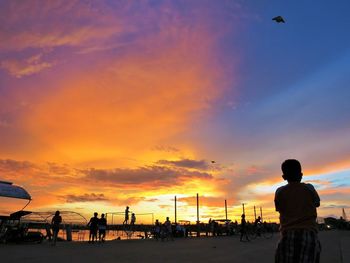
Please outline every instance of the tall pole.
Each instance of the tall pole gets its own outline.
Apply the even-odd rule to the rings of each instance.
[[[260,207],[260,210],[261,222],[263,222],[263,218],[262,207]]]
[[[197,223],[199,223],[199,196],[197,192],[196,197],[197,211]]]
[[[225,198],[225,218],[227,221],[227,201]]]
[[[243,213],[244,215],[245,213],[245,206],[244,205],[246,204],[242,203]]]
[[[175,225],[177,222],[177,198],[176,195],[174,201],[175,199]]]
[[[254,215],[256,221],[256,208],[254,204]]]
[[[199,196],[197,192],[196,196],[197,206],[197,237],[201,236],[200,235],[199,222]]]

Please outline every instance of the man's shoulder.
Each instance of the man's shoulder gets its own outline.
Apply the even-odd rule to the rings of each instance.
[[[310,190],[315,191],[315,189],[313,185],[309,183],[303,183],[304,186]]]
[[[281,193],[281,191],[282,193],[284,189],[285,190],[288,185],[285,185],[278,187],[275,192],[276,195]]]

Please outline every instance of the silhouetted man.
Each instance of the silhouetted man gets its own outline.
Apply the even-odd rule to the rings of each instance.
[[[102,242],[106,241],[105,240],[107,224],[107,221],[104,214],[102,214],[101,217],[98,222],[99,237],[99,241]]]
[[[314,187],[310,184],[301,183],[302,175],[302,170],[299,161],[292,159],[282,162],[283,179],[288,181],[288,184],[277,189],[275,195],[275,205],[276,209],[280,214],[280,229],[282,236],[277,248],[275,258],[276,263],[290,262],[297,263],[315,263],[319,262],[321,248],[317,233],[317,225],[316,221],[317,215],[316,207],[320,206],[320,199]]]
[[[88,225],[90,229],[89,238],[89,242],[95,243],[93,242],[96,241],[97,241],[97,236],[98,226],[99,220],[97,216],[98,216],[98,213],[96,211],[94,214],[94,217],[91,218],[88,224]]]
[[[59,211],[56,211],[54,217],[53,217],[51,222],[53,233],[53,245],[56,245],[57,237],[58,239],[58,234],[60,227],[61,221],[62,223],[62,218]]]
[[[240,241],[243,242],[244,242],[243,237],[245,237],[246,241],[250,241],[248,237],[247,232],[246,225],[245,214],[242,214],[241,217],[241,226],[240,233],[241,231]]]
[[[125,224],[128,224],[129,216],[129,208],[130,207],[126,206],[125,213],[125,218],[123,222],[123,226]]]

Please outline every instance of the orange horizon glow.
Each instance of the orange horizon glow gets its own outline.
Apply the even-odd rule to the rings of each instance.
[[[286,39],[296,39],[288,23],[283,30],[266,20],[267,14],[243,1],[154,1],[101,1],[89,3],[82,1],[31,1],[8,1],[1,4],[0,58],[0,180],[10,181],[27,189],[34,199],[26,209],[36,211],[74,210],[88,217],[94,212],[123,212],[127,204],[136,214],[151,213],[162,221],[167,216],[174,220],[174,195],[178,198],[178,219],[196,221],[195,193],[200,195],[200,221],[224,217],[224,199],[228,202],[228,217],[233,220],[240,220],[242,202],[246,205],[248,221],[254,218],[253,206],[262,207],[266,221],[279,221],[274,206],[274,190],[283,183],[279,164],[285,159],[296,158],[303,164],[304,181],[314,184],[321,197],[320,216],[339,216],[341,207],[350,208],[348,179],[350,172],[347,117],[347,102],[342,105],[343,92],[329,91],[345,78],[335,67],[345,68],[342,60],[331,61],[322,66],[314,57],[308,58],[314,65],[301,73],[294,56],[303,45],[273,44]],[[7,201],[2,203],[1,211],[21,208],[21,203]],[[331,103],[330,96],[338,96],[324,113],[325,101]],[[331,54],[331,58],[348,57],[343,54]],[[282,58],[288,67],[278,67]],[[293,53],[281,48],[287,45]],[[327,75],[320,68],[327,70]]]

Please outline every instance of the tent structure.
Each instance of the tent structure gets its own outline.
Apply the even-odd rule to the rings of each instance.
[[[55,211],[33,211],[29,213],[31,214],[24,215],[22,218],[22,222],[29,223],[51,223],[51,220],[55,213]],[[60,214],[62,218],[62,223],[65,224],[85,226],[88,222],[86,218],[81,214],[77,212],[71,211],[60,211]]]
[[[12,182],[0,181],[0,197],[4,197],[11,198],[28,200],[28,203],[21,209],[23,210],[31,201],[31,197],[29,193],[23,188],[19,186],[13,184]]]
[[[19,186],[15,185],[11,182],[0,181],[0,196],[5,197],[22,199],[31,200],[31,197],[29,193],[23,188]]]

